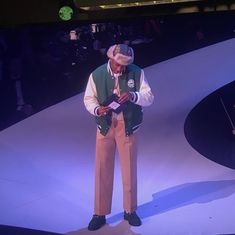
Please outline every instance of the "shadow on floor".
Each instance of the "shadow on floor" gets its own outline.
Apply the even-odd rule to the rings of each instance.
[[[152,197],[153,197],[152,201],[143,204],[138,207],[138,212],[139,216],[143,219],[172,210],[185,206],[197,203],[206,203],[227,197],[235,193],[235,180],[223,180],[221,181],[210,181],[202,182],[188,183],[176,186],[153,194]],[[119,221],[123,219],[123,213],[119,213],[107,219],[107,223],[113,223]]]

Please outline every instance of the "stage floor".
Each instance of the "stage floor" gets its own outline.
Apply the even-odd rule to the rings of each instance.
[[[138,179],[138,212],[144,224],[140,227],[131,227],[122,218],[122,187],[118,154],[116,160],[112,213],[108,217],[107,224],[98,231],[92,232],[87,231],[87,225],[93,213],[95,136],[96,128],[93,118],[85,109],[83,103],[83,93],[48,108],[0,132],[0,224],[29,228],[72,235],[92,234],[135,235],[168,235],[229,234],[235,234],[235,211],[233,207],[235,203],[235,170],[218,164],[206,158],[191,147],[184,135],[184,123],[187,116],[190,112],[200,101],[211,93],[234,80],[235,59],[235,38],[157,64],[144,69],[155,96],[155,101],[153,105],[144,109],[144,122],[139,132]]]

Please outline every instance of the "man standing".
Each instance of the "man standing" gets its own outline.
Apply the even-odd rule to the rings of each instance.
[[[96,161],[95,184],[95,197],[94,214],[88,226],[88,230],[97,230],[107,222],[105,216],[111,212],[111,206],[113,187],[114,165],[115,152],[117,147],[120,159],[123,185],[123,196],[124,218],[133,226],[141,226],[141,221],[136,213],[137,205],[137,168],[136,131],[140,125],[143,117],[142,106],[148,106],[152,104],[154,97],[142,69],[133,64],[134,57],[134,53],[132,48],[124,44],[118,44],[110,47],[107,53],[109,61],[92,72],[89,78],[84,97],[84,103],[87,110],[95,117],[97,125],[96,146]],[[115,94],[117,98],[115,102],[106,102]]]

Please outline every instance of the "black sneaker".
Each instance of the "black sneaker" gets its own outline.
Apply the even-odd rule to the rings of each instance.
[[[140,226],[142,223],[139,217],[136,213],[135,211],[131,213],[128,213],[124,211],[124,219],[128,221],[130,225],[135,226]]]
[[[90,222],[89,221],[88,230],[92,231],[96,230],[100,228],[106,223],[106,219],[104,215],[101,216],[97,215],[93,215],[93,216]]]

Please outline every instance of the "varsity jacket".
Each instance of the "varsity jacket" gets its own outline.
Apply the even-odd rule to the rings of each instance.
[[[125,132],[126,136],[128,136],[138,129],[143,119],[142,106],[147,106],[152,104],[154,98],[150,88],[147,82],[142,69],[132,63],[131,65],[128,65],[123,73],[118,79],[120,93],[125,92],[132,92],[133,96],[133,100],[127,102],[126,107],[123,111],[123,115],[125,123]],[[112,117],[112,112],[110,112],[105,116],[98,116],[96,111],[107,99],[107,98],[113,94],[115,80],[113,76],[112,72],[108,63],[103,65],[99,67],[90,75],[85,93],[84,99],[84,103],[88,111],[94,115],[95,115],[96,122],[101,134],[106,135],[111,125]]]

